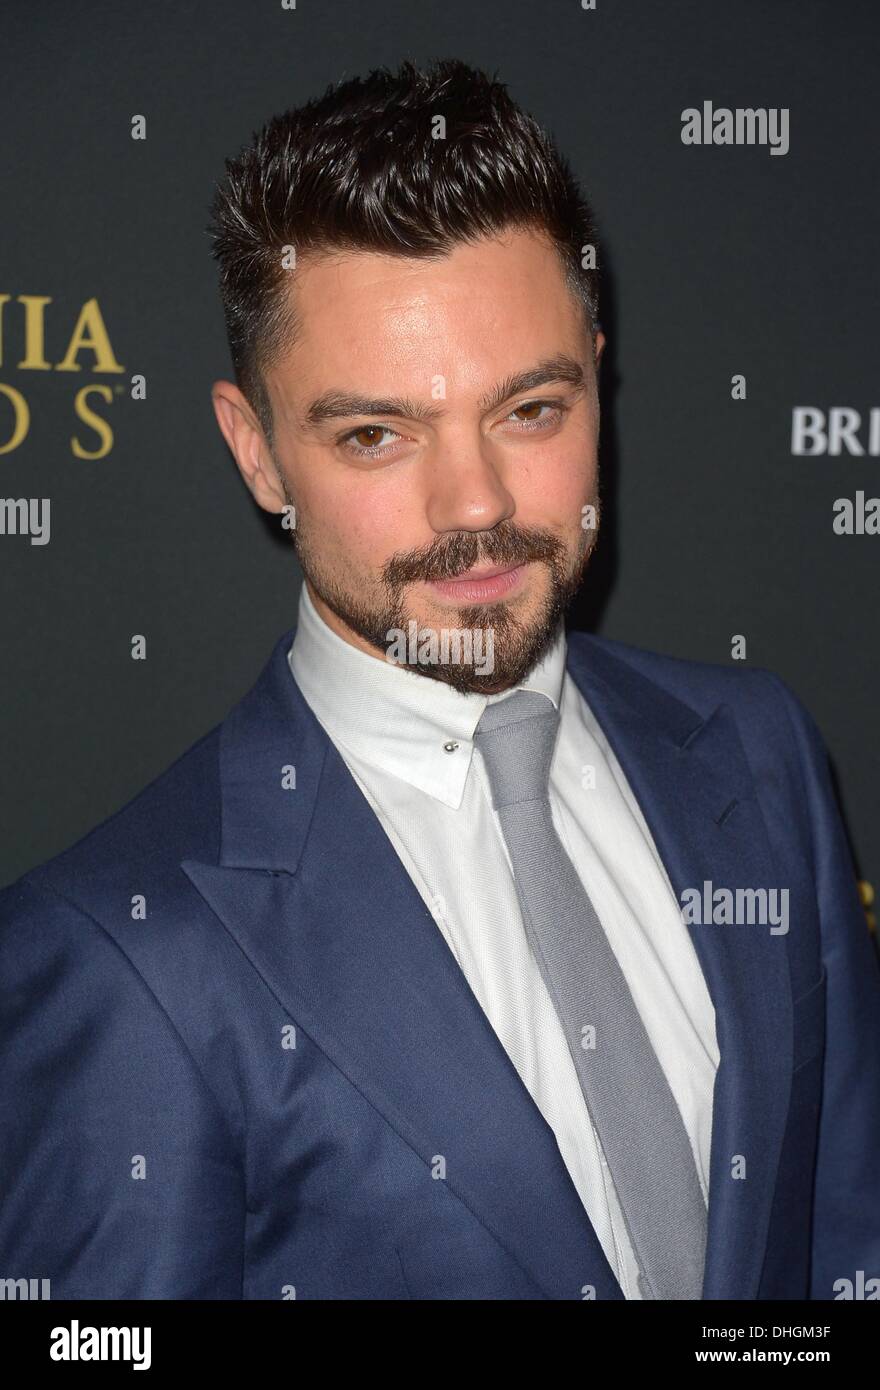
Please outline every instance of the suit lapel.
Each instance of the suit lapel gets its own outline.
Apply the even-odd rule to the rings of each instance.
[[[791,1068],[791,989],[784,935],[771,935],[767,925],[689,925],[689,929],[715,1010],[720,1062],[714,1089],[707,1252],[703,1299],[753,1299],[758,1290],[787,1107]],[[641,807],[678,900],[688,888],[781,888],[753,783],[731,710],[722,703],[705,719],[586,636],[575,634],[569,645],[569,670],[604,730]]]
[[[599,1300],[623,1297],[562,1160],[554,1135],[533,1102],[371,807],[300,693],[286,663],[293,632],[282,637],[261,679],[224,723],[221,732],[222,837],[219,865],[185,860],[181,866],[287,1012],[429,1166],[443,1156],[448,1187],[492,1233],[532,1280],[538,1297],[580,1300],[584,1285],[593,1285]],[[295,768],[296,789],[283,789],[284,769]]]

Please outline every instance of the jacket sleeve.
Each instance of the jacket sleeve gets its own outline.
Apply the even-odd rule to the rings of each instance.
[[[869,1279],[880,1279],[880,968],[859,896],[854,865],[832,787],[827,751],[813,719],[778,677],[771,677],[784,696],[799,756],[812,834],[823,960],[827,972],[826,1037],[814,1197],[810,1298],[824,1300],[835,1299],[835,1282],[844,1278],[857,1287],[862,1270],[863,1288]]]
[[[93,919],[49,888],[24,879],[0,893],[0,1274],[7,1279],[50,1280],[49,1297],[56,1299],[239,1299],[242,1295],[244,1192],[236,1146],[217,1103],[171,1021],[116,941]]]

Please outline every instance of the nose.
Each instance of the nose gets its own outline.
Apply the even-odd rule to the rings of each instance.
[[[459,439],[457,443],[451,442],[435,451],[428,465],[425,508],[427,520],[433,531],[439,534],[448,531],[489,530],[516,514],[515,500],[497,462],[491,459],[489,446],[480,441]]]

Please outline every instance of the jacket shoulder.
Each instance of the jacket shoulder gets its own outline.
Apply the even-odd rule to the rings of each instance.
[[[630,671],[659,687],[666,693],[708,717],[720,703],[728,704],[739,721],[748,722],[748,715],[760,712],[766,718],[772,711],[782,727],[792,719],[798,723],[802,720],[812,726],[811,716],[781,677],[769,668],[737,664],[728,665],[673,656],[594,634],[570,632],[567,639],[588,659],[591,651],[598,651],[620,663]]]

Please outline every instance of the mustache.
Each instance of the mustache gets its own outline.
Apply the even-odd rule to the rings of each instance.
[[[493,565],[509,567],[536,561],[544,561],[553,567],[565,562],[564,543],[544,528],[516,526],[510,523],[502,523],[488,532],[463,532],[441,536],[419,550],[391,556],[382,568],[382,579],[394,589],[416,581],[446,580],[456,578],[478,565]]]

